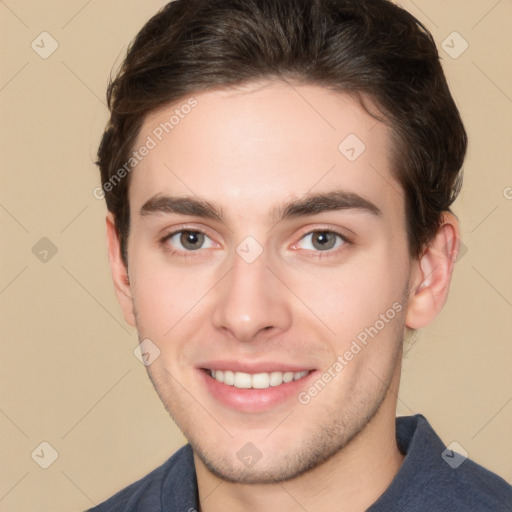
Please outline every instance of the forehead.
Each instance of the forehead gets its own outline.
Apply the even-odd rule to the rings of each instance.
[[[193,195],[221,205],[223,210],[237,210],[238,216],[258,214],[265,215],[283,201],[312,192],[319,193],[340,189],[358,194],[371,200],[383,210],[402,212],[402,191],[393,177],[390,166],[391,153],[389,128],[370,115],[355,98],[317,86],[288,84],[283,82],[259,82],[236,88],[208,90],[185,98],[145,118],[134,149],[151,147],[132,171],[129,195],[132,211],[138,211],[145,201],[158,194]]]

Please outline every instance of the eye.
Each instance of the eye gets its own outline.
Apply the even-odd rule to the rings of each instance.
[[[200,249],[210,248],[215,246],[214,242],[204,233],[202,231],[194,230],[179,230],[165,236],[162,240],[163,244],[170,245],[176,250],[189,252],[192,251],[196,251]]]
[[[305,235],[300,239],[306,242],[301,246],[297,244],[301,249],[325,252],[339,247],[350,242],[343,235],[331,230],[315,230]]]

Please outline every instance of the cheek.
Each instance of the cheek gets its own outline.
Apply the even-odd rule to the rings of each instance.
[[[376,327],[382,346],[395,342],[400,329],[406,307],[404,301],[407,284],[407,274],[408,262],[399,254],[392,254],[391,247],[384,246],[384,250],[374,252],[345,265],[314,271],[306,281],[303,272],[298,272],[295,277],[296,286],[307,305],[328,328],[333,336],[333,345],[338,354],[343,353],[354,339],[358,337],[364,341],[371,338],[369,332],[375,335]]]
[[[326,269],[310,270],[308,274],[303,271],[296,272],[293,286],[300,291],[300,297],[322,318],[328,318],[332,323],[346,327],[377,319],[379,315],[391,307],[395,301],[403,301],[403,292],[407,283],[404,265],[390,265],[392,258],[377,257]]]
[[[130,276],[137,318],[138,328],[148,337],[163,338],[169,334],[185,315],[189,321],[194,315],[194,308],[205,294],[207,289],[208,278],[203,271],[188,269],[182,266],[172,265],[150,255],[138,254],[134,252]]]

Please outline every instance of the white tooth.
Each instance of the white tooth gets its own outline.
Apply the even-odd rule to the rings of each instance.
[[[269,386],[270,377],[268,373],[261,373],[257,374],[253,374],[252,377],[252,388],[258,389],[262,389],[270,387]]]
[[[242,389],[265,389],[271,386],[278,386],[284,383],[288,383],[294,380],[298,380],[307,375],[310,371],[294,372],[285,372],[275,371],[270,373],[266,372],[255,374],[250,374],[243,372],[235,372],[228,370],[210,370],[211,375],[219,382]]]
[[[225,371],[224,372],[224,383],[232,386],[234,383],[234,373],[231,371],[227,370]]]
[[[247,388],[245,389],[251,388],[251,375],[247,373],[240,372],[236,372],[234,376],[234,386],[238,388]]]
[[[294,377],[294,373],[292,372],[287,372],[283,374],[283,381],[284,383],[288,383],[292,381]]]
[[[270,376],[269,381],[270,386],[277,386],[283,383],[283,373],[278,371],[270,372]]]

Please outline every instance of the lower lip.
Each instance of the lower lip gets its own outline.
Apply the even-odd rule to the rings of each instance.
[[[238,410],[242,412],[261,412],[266,411],[293,399],[297,400],[297,395],[306,388],[308,382],[318,372],[312,371],[301,379],[282,384],[278,386],[273,386],[263,389],[242,389],[229,385],[220,382],[211,377],[205,370],[199,369],[199,375],[205,384],[209,392],[217,401],[230,408]]]

